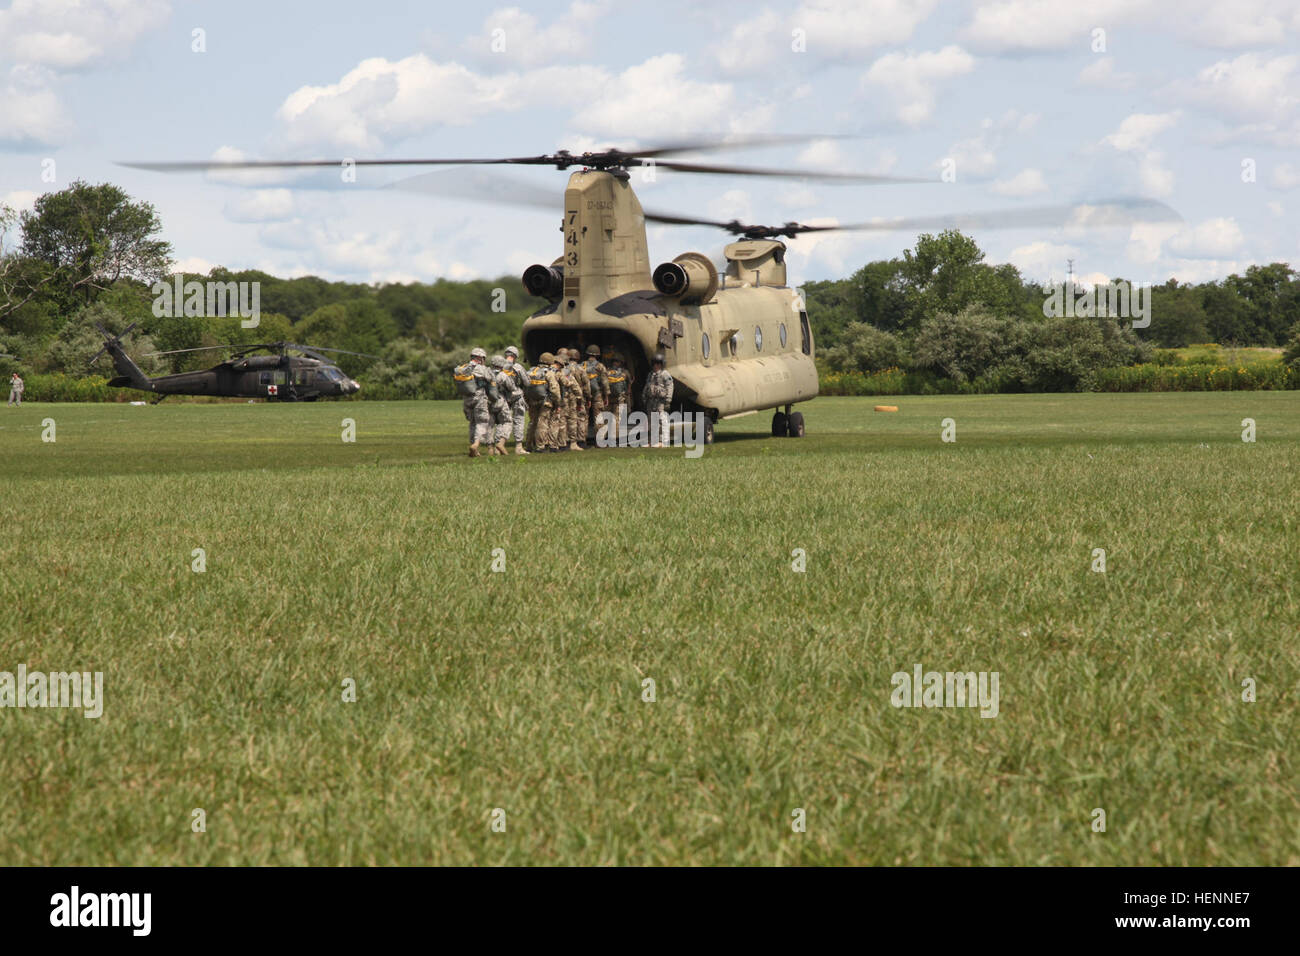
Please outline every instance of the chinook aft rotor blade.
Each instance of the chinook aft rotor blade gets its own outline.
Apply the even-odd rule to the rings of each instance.
[[[791,222],[776,226],[748,225],[735,220],[726,222],[665,214],[646,211],[646,220],[668,224],[712,226],[746,238],[762,238],[793,237],[803,233],[841,231],[880,232],[955,228],[964,230],[989,229],[1074,227],[1087,229],[1123,227],[1138,222],[1182,222],[1182,217],[1169,206],[1156,200],[1137,198],[1112,198],[1098,201],[1035,207],[1018,207],[961,214],[946,214],[878,220],[869,222],[831,225],[814,225]]]

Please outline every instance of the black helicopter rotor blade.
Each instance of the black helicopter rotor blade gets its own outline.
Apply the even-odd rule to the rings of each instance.
[[[777,168],[763,168],[693,163],[670,160],[654,162],[655,167],[677,171],[698,173],[807,179],[828,182],[851,182],[861,184],[915,184],[940,182],[939,178],[909,177],[859,173],[825,172]]]
[[[348,350],[316,346],[306,346],[289,343],[284,343],[284,347],[306,352],[329,352],[376,359],[380,356]]]
[[[533,156],[505,157],[374,159],[337,160],[329,159],[296,160],[180,161],[121,161],[118,165],[157,172],[187,172],[232,170],[339,168],[346,162],[363,167],[497,165],[551,166],[563,170],[573,167],[600,169],[625,168],[652,165],[683,172],[801,178],[831,182],[886,183],[922,183],[939,181],[929,178],[704,164],[672,160],[660,161],[659,157],[691,152],[712,151],[847,138],[843,136],[770,134],[719,140],[704,140],[626,149],[613,148],[573,153],[567,150]]]
[[[1124,227],[1137,222],[1182,222],[1182,217],[1165,203],[1152,199],[1121,197],[1079,203],[1009,208],[960,214],[941,214],[878,220],[860,223],[817,225],[788,222],[780,226],[747,225],[734,220],[726,222],[651,212],[645,212],[646,220],[670,224],[712,226],[749,238],[793,237],[805,233],[841,231],[880,232],[954,228],[963,230],[1059,227],[1071,226],[1086,229]]]

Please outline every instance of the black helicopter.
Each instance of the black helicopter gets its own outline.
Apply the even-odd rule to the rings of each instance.
[[[160,394],[154,405],[169,395],[180,395],[265,398],[281,401],[313,401],[321,397],[353,395],[360,389],[359,383],[345,374],[322,352],[329,352],[375,358],[364,353],[282,342],[232,346],[215,346],[150,353],[157,356],[214,350],[234,350],[223,362],[208,369],[150,378],[144,374],[122,348],[121,339],[135,327],[134,323],[115,337],[101,325],[96,326],[104,337],[104,345],[91,364],[107,351],[118,375],[107,383],[111,387],[133,388]],[[290,356],[289,350],[302,354]],[[264,351],[272,354],[250,354]]]

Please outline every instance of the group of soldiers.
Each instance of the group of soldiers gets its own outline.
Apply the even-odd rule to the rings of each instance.
[[[513,433],[516,455],[585,450],[589,437],[598,434],[600,414],[610,411],[616,421],[624,421],[631,407],[633,375],[622,353],[608,353],[609,365],[604,363],[599,345],[588,345],[585,362],[576,347],[541,353],[538,364],[527,370],[518,362],[519,351],[512,346],[489,360],[483,348],[473,348],[469,362],[454,368],[453,375],[469,426],[469,457],[480,457],[485,444],[489,455],[507,455],[506,443]],[[646,411],[666,412],[672,400],[673,380],[666,368],[663,354],[653,356],[652,370],[643,388],[642,400]]]

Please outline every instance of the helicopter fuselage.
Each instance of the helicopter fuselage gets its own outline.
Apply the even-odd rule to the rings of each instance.
[[[726,247],[727,268],[721,275],[707,258],[695,252],[676,258],[690,284],[666,293],[651,273],[642,208],[624,171],[583,170],[572,174],[564,196],[564,253],[551,264],[549,282],[535,278],[550,303],[526,320],[523,329],[524,348],[531,360],[560,346],[584,349],[591,344],[625,355],[638,382],[644,381],[654,352],[664,352],[666,367],[676,382],[674,406],[720,418],[814,399],[818,390],[811,329],[798,294],[786,285],[785,245],[776,240],[742,240]]]

